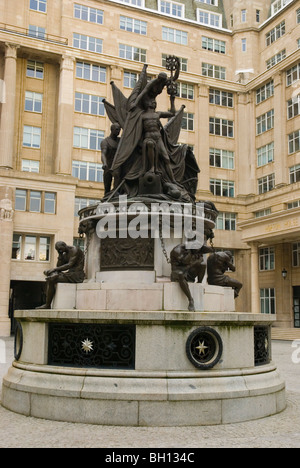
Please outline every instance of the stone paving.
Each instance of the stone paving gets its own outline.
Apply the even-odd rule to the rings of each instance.
[[[273,341],[272,345],[273,357],[282,376],[286,382],[287,408],[280,414],[255,421],[218,426],[149,428],[131,427],[111,427],[58,422],[32,418],[13,413],[0,406],[0,448],[95,448],[118,449],[150,448],[167,449],[232,448],[300,448],[300,342],[282,341]],[[13,338],[3,339],[0,343],[5,343],[6,364],[0,354],[0,382],[2,387],[2,379],[11,363],[13,358]]]

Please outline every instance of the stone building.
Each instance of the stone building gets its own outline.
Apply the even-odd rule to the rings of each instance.
[[[233,251],[238,276],[245,286],[236,302],[237,310],[277,314],[277,325],[286,328],[300,327],[300,89],[300,6],[298,0],[176,0],[0,0],[0,237],[1,241],[0,284],[0,336],[10,335],[13,310],[17,308],[32,308],[41,304],[45,285],[43,271],[56,264],[55,241],[82,244],[78,234],[78,210],[102,198],[104,189],[100,147],[102,139],[110,133],[110,124],[101,101],[104,97],[112,101],[110,83],[112,79],[128,96],[144,64],[148,64],[148,74],[153,77],[165,69],[166,56],[175,54],[181,61],[180,83],[176,105],[186,105],[180,141],[193,147],[200,169],[198,198],[213,201],[219,210],[214,242],[216,248]],[[159,107],[164,110],[168,105],[167,96],[159,97]]]

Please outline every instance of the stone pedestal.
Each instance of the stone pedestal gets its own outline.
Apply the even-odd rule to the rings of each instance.
[[[76,310],[37,310],[15,312],[20,324],[16,349],[18,357],[3,380],[2,403],[5,408],[25,415],[63,421],[111,425],[140,426],[173,426],[223,424],[250,420],[275,414],[285,409],[285,396],[284,385],[271,358],[270,331],[273,317],[253,314],[156,311]],[[206,343],[212,350],[205,363],[197,349],[205,349]]]

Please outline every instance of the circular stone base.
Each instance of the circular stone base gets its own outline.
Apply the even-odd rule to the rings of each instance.
[[[259,368],[240,371],[203,371],[201,377],[192,372],[156,372],[110,371],[56,368],[58,367],[14,364],[10,369],[3,381],[3,394],[2,403],[5,408],[24,415],[59,421],[107,425],[138,426],[189,426],[212,425],[240,422],[261,418],[275,414],[285,409],[285,394],[284,385],[273,363]]]
[[[260,314],[154,311],[74,310],[50,310],[16,311],[15,316],[19,323],[15,338],[15,361],[3,379],[2,404],[5,408],[25,415],[53,420],[104,425],[143,426],[189,426],[212,425],[246,421],[273,415],[285,409],[285,385],[271,359],[270,328],[275,318]]]

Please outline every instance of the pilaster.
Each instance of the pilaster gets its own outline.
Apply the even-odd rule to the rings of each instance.
[[[13,217],[14,213],[13,208],[13,189],[9,187],[0,187],[0,234],[1,252],[0,275],[0,337],[9,336],[10,334],[9,303],[10,281],[10,271],[11,257],[13,233]]]
[[[72,171],[72,159],[73,137],[73,126],[74,104],[74,73],[75,59],[70,56],[63,56],[61,60],[60,67],[59,92],[58,103],[57,135],[56,155],[55,166],[55,174],[71,175]]]
[[[17,54],[18,45],[10,43],[5,43],[5,61],[3,87],[3,99],[1,111],[0,130],[0,143],[1,147],[0,158],[0,167],[11,169],[13,168],[14,146],[15,115],[16,91]]]

